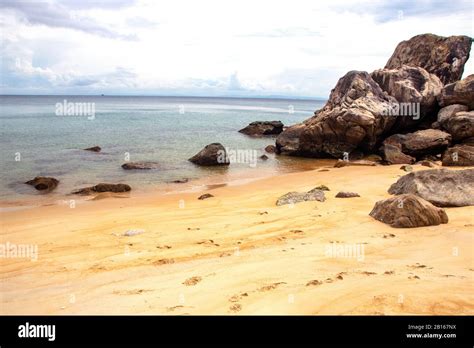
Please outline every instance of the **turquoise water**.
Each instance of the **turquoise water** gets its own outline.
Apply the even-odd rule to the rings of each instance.
[[[274,144],[274,139],[254,139],[237,132],[254,120],[280,120],[286,125],[297,123],[307,118],[323,105],[323,101],[307,100],[213,98],[181,97],[36,96],[0,96],[1,143],[0,148],[1,162],[0,199],[8,199],[39,194],[23,182],[36,176],[53,176],[62,181],[53,194],[66,194],[78,188],[103,182],[121,182],[130,184],[134,190],[147,190],[149,186],[184,178],[195,179],[221,172],[254,171],[272,170],[281,171],[289,170],[295,161],[303,160],[271,156],[269,161],[259,161],[254,169],[245,163],[234,163],[227,168],[202,168],[194,165],[186,160],[210,142],[219,142],[230,149],[257,150],[259,156],[264,153],[263,148],[269,144]],[[70,102],[95,103],[95,119],[82,115],[68,116],[56,116],[56,103]],[[162,165],[162,169],[146,171],[125,171],[121,167],[128,157],[130,161],[157,161]],[[81,150],[96,145],[102,148],[101,154]]]

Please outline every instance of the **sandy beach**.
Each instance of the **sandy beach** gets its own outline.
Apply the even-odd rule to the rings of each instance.
[[[368,216],[376,201],[390,197],[387,188],[404,174],[399,165],[336,168],[326,164],[324,172],[320,169],[274,176],[238,185],[220,186],[200,192],[155,193],[121,198],[107,196],[70,206],[57,204],[1,213],[1,243],[38,245],[37,261],[26,258],[0,258],[2,284],[0,292],[2,314],[288,314],[474,314],[474,265],[473,243],[474,207],[446,208],[449,224],[419,228],[395,229]],[[293,205],[275,206],[277,198],[290,191],[307,191],[319,185],[329,186],[325,202],[304,202]],[[358,245],[360,254],[350,257],[327,253],[339,246]],[[355,191],[362,197],[342,199],[334,197],[338,191]],[[197,199],[202,193],[211,193],[214,197],[204,200]],[[414,171],[428,169],[415,164]],[[130,229],[134,235],[122,235]]]

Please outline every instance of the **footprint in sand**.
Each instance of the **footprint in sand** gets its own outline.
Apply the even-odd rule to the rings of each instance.
[[[277,288],[279,286],[283,284],[287,284],[284,282],[277,282],[269,285],[264,286],[258,289],[257,291],[262,292],[273,290]]]
[[[248,293],[246,292],[240,294],[234,295],[228,299],[231,302],[236,302],[240,301],[243,297],[248,297]]]
[[[189,278],[185,280],[182,284],[186,285],[187,286],[193,286],[200,282],[202,279],[202,278],[198,276],[194,276],[194,277]]]
[[[233,305],[229,308],[230,312],[234,313],[238,312],[242,310],[242,305],[237,303]]]
[[[315,286],[323,284],[321,281],[317,280],[313,280],[309,281],[306,285],[307,286]]]
[[[392,269],[391,271],[385,271],[384,274],[387,275],[393,275],[395,273]]]
[[[164,259],[160,259],[156,261],[155,260],[152,264],[157,266],[159,265],[172,264],[176,261],[175,260],[171,258],[171,259],[166,258]]]

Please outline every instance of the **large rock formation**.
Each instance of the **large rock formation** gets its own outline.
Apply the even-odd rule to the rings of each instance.
[[[445,207],[456,206],[467,206],[474,205],[474,169],[457,170],[437,169],[433,169],[409,173],[401,178],[389,188],[388,192],[395,195],[406,194],[414,194],[428,201],[437,206]]]
[[[405,65],[422,68],[429,72],[438,76],[443,84],[451,83],[459,80],[462,76],[464,70],[464,66],[469,57],[472,40],[469,36],[456,36],[444,37],[431,34],[422,34],[414,37],[409,40],[400,42],[384,68],[389,69],[397,69]]]
[[[445,106],[455,104],[460,104],[468,106],[470,110],[474,109],[474,75],[468,75],[465,79],[446,85],[443,89],[439,97],[439,102],[441,106]]]
[[[404,194],[399,196],[376,202],[375,206],[369,215],[376,219],[393,227],[398,228],[409,228],[444,224],[448,222],[448,217],[445,211],[441,208],[437,208],[429,202],[419,197],[412,194]]]
[[[430,34],[424,34],[400,43],[384,69],[376,70],[370,76],[367,72],[352,71],[343,76],[332,91],[326,105],[313,116],[302,123],[287,128],[276,139],[277,152],[281,154],[314,157],[334,157],[338,158],[356,151],[371,152],[378,149],[385,138],[396,133],[404,133],[427,129],[433,124],[435,128],[449,130],[436,120],[440,99],[445,103],[458,103],[470,106],[471,94],[471,77],[459,82],[455,86],[443,88],[443,84],[457,81],[461,76],[470,51],[471,39],[465,36],[454,36],[446,38]],[[383,145],[381,151],[388,163],[413,163],[412,159],[396,143]],[[447,145],[444,140],[442,146],[435,145],[436,151],[443,151]],[[449,132],[456,139],[460,139],[457,135],[458,131]],[[463,115],[463,125],[466,121],[466,115]],[[417,155],[421,152],[415,149]]]
[[[293,153],[297,152],[304,155],[319,157],[325,156],[342,157],[344,153],[349,153],[359,147],[364,150],[373,150],[380,136],[390,129],[395,121],[394,117],[383,115],[390,107],[390,103],[396,103],[395,99],[385,94],[367,72],[351,71],[339,80],[336,86],[332,91],[329,99],[324,108],[317,112],[314,117],[304,122],[304,126],[291,127],[283,132],[277,139],[277,148],[284,153]],[[286,132],[290,132],[296,136],[300,134],[298,140],[287,136]],[[285,148],[285,141],[289,145],[289,149]],[[297,144],[298,149],[294,151]]]
[[[43,191],[50,191],[54,190],[57,186],[59,182],[60,181],[52,177],[36,177],[33,179],[25,182],[25,184],[32,185],[36,190]]]
[[[198,153],[189,159],[192,163],[203,166],[228,165],[230,164],[230,162],[227,155],[226,150],[222,144],[218,143],[212,143],[208,145]]]
[[[256,121],[251,123],[247,126],[238,132],[251,136],[259,137],[261,136],[276,135],[280,134],[283,130],[283,123],[280,121]]]
[[[437,101],[437,97],[441,92],[443,88],[443,84],[437,76],[429,73],[422,68],[404,65],[399,69],[382,69],[374,71],[371,75],[384,91],[395,98],[399,102],[394,105],[391,111],[393,116],[399,116],[393,130],[406,128],[414,125],[420,122],[419,120],[438,111],[439,107]]]

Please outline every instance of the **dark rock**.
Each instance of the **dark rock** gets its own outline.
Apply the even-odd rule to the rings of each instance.
[[[442,166],[474,166],[474,145],[464,144],[459,144],[447,149],[442,158]]]
[[[266,155],[264,154],[259,157],[259,158],[263,160],[267,160],[270,158]]]
[[[247,126],[238,132],[251,136],[257,136],[276,135],[280,134],[283,130],[283,123],[280,121],[256,121],[251,123]]]
[[[203,166],[225,165],[229,165],[229,160],[227,155],[226,150],[222,144],[218,143],[213,143],[208,145],[198,153],[189,159],[192,163]]]
[[[84,188],[77,190],[73,191],[72,194],[76,194],[87,195],[96,193],[109,192],[119,193],[131,191],[131,187],[129,185],[125,184],[116,184],[104,183],[100,183],[96,185],[91,187]]]
[[[330,191],[330,189],[325,185],[320,185],[314,188],[317,190],[326,191]]]
[[[401,143],[397,144],[384,143],[381,149],[384,159],[390,164],[413,164],[416,160],[415,158],[405,154],[401,150]]]
[[[293,204],[305,201],[316,201],[325,202],[325,196],[323,191],[318,189],[313,189],[309,191],[301,193],[302,192],[290,192],[282,196],[277,200],[276,205],[279,206],[289,204]]]
[[[52,177],[36,177],[33,179],[25,182],[25,184],[32,185],[36,190],[43,191],[50,191],[54,190],[57,186],[59,182],[60,181]]]
[[[391,185],[388,191],[391,194],[399,195],[404,194],[414,194],[428,201],[437,206],[445,207],[456,206],[467,206],[474,205],[474,169],[455,170],[441,169],[430,169],[410,173],[402,177],[395,183]]]
[[[92,147],[84,149],[84,150],[89,151],[95,152],[99,152],[101,151],[101,147],[97,146],[93,146],[95,147]]]
[[[396,134],[389,137],[384,141],[383,145],[393,145],[404,154],[415,157],[419,157],[424,155],[442,153],[449,145],[452,138],[450,134],[439,130],[431,129],[427,129],[425,130],[421,130],[413,133],[403,134]],[[391,162],[392,163],[400,164],[401,163]],[[385,153],[385,148],[382,149]]]
[[[424,34],[415,36],[409,40],[400,42],[384,68],[389,69],[397,69],[405,65],[422,68],[429,72],[438,76],[443,84],[451,83],[459,80],[463,73],[465,64],[469,57],[471,46],[471,38],[467,36],[457,36],[443,37],[431,34]]]
[[[269,145],[265,147],[265,151],[268,153],[274,153],[276,152],[276,148],[275,145]]]
[[[465,112],[461,111],[462,112],[458,112],[450,117],[445,117],[440,123],[443,129],[444,129],[451,134],[454,141],[460,141],[474,136],[474,111]]]
[[[204,194],[198,197],[198,200],[202,200],[207,199],[213,197],[215,197],[211,194],[207,193],[205,194]]]
[[[448,217],[444,209],[436,207],[429,202],[413,194],[404,194],[399,196],[376,202],[375,206],[369,215],[376,219],[393,227],[398,228],[409,228],[444,224],[448,222]]]
[[[171,183],[176,183],[180,184],[182,183],[186,183],[190,180],[187,178],[182,178],[184,179],[179,179],[171,181]]]
[[[146,162],[128,162],[122,165],[122,168],[126,170],[145,170],[156,169],[160,168],[160,164],[156,162],[148,162],[144,161]]]
[[[427,160],[423,160],[416,163],[417,164],[424,166],[433,168],[436,167],[435,163],[432,162]]]
[[[468,107],[464,105],[458,104],[454,104],[446,106],[439,110],[437,117],[437,121],[441,127],[443,123],[445,123],[458,112],[467,111],[468,111]]]
[[[443,89],[439,97],[439,102],[441,106],[445,106],[455,104],[460,104],[468,106],[470,110],[474,109],[474,74],[472,74],[459,81],[452,83],[446,85]]]
[[[340,191],[342,192],[338,192],[335,197],[338,198],[348,198],[359,197],[361,196],[357,193],[353,192],[346,192]]]
[[[297,124],[287,128],[277,137],[276,142],[276,151],[278,154],[289,155],[299,155],[300,153],[299,145],[300,143],[299,139],[301,134],[305,127],[305,124]]]

